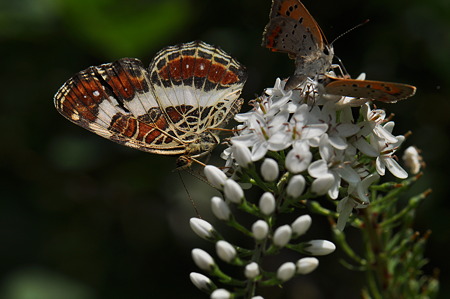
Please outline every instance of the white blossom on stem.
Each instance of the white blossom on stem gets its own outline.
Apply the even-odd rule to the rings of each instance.
[[[319,265],[319,261],[317,258],[311,257],[307,257],[305,258],[299,259],[296,264],[296,269],[297,274],[304,274],[302,275],[308,274],[315,270],[318,266]]]
[[[291,225],[293,235],[297,237],[302,235],[306,233],[306,231],[310,228],[312,221],[311,217],[308,215],[301,215],[303,216],[299,216]]]
[[[332,242],[325,240],[313,240],[306,243],[311,246],[309,246],[304,249],[312,255],[317,256],[327,255],[335,251],[336,247]]]
[[[244,273],[246,277],[250,279],[254,279],[256,277],[260,274],[259,266],[256,262],[252,262],[246,265]]]
[[[223,240],[219,240],[216,244],[216,251],[218,256],[224,261],[229,263],[230,262],[235,258],[237,254],[236,250],[233,245],[232,245],[228,242]]]
[[[228,290],[224,289],[215,289],[211,294],[210,298],[213,299],[227,299],[231,298],[231,294]]]
[[[292,234],[292,230],[290,226],[288,225],[284,225],[277,228],[274,233],[273,239],[274,245],[276,245],[278,247],[283,247],[290,241]]]
[[[261,197],[259,201],[259,206],[260,210],[264,215],[268,216],[272,214],[275,210],[276,204],[275,199],[272,193],[270,192],[265,192]]]
[[[243,201],[244,197],[244,193],[241,187],[237,182],[232,179],[227,179],[224,185],[224,194],[226,199],[236,204],[240,204]]]
[[[211,206],[213,214],[219,219],[225,221],[229,220],[231,216],[231,212],[228,206],[225,201],[219,197],[215,196],[211,198]]]
[[[192,250],[192,257],[195,263],[199,268],[208,272],[211,271],[215,264],[214,259],[205,251],[201,249],[197,248],[196,248]]]
[[[276,180],[278,176],[279,172],[278,164],[275,160],[270,158],[266,158],[263,162],[261,166],[261,173],[264,180],[268,182],[272,182]]]
[[[262,220],[257,220],[252,226],[252,231],[253,235],[256,240],[262,240],[266,238],[268,233],[269,227],[266,221]]]
[[[199,289],[206,292],[210,292],[213,284],[211,280],[206,276],[202,274],[194,272],[191,272],[190,275],[190,279],[193,284]]]
[[[296,267],[294,263],[290,262],[286,262],[279,267],[276,274],[278,279],[284,282],[289,280],[290,279],[294,276],[296,271]]]
[[[218,168],[212,165],[208,165],[204,167],[204,173],[209,183],[214,187],[220,190],[222,190],[224,184],[227,178],[227,176]]]

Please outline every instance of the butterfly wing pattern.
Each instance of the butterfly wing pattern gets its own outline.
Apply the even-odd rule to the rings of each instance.
[[[263,33],[262,45],[272,51],[288,53],[290,58],[295,59],[296,70],[286,83],[285,89],[289,90],[295,88],[307,78],[319,78],[324,87],[325,92],[329,94],[370,99],[391,103],[410,97],[415,94],[416,88],[410,85],[397,83],[351,79],[332,76],[328,74],[331,68],[334,54],[333,48],[327,41],[320,27],[302,3],[298,0],[273,0],[268,22]]]
[[[219,142],[218,134],[214,129],[223,127],[231,117],[239,111],[243,103],[239,96],[247,77],[245,69],[241,64],[219,48],[200,41],[196,41],[165,48],[158,53],[152,61],[148,70],[143,65],[140,60],[132,58],[123,58],[111,63],[90,67],[80,72],[67,81],[54,96],[54,105],[60,113],[69,120],[80,126],[112,141],[147,152],[165,155],[178,155],[184,163],[190,164],[192,160],[210,152]]]
[[[295,59],[295,63],[296,69],[294,75],[290,77],[286,85],[285,89],[290,89],[294,88],[308,77],[313,77],[319,74],[323,74],[331,67],[333,56],[333,48],[328,44],[324,35],[320,27],[304,5],[299,0],[273,0],[272,6],[269,18],[269,22],[264,29],[262,46],[270,49],[271,51],[288,53],[290,58]]]

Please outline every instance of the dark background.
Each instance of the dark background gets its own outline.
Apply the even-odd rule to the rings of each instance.
[[[0,27],[1,95],[0,122],[1,132],[0,163],[2,178],[0,182],[0,296],[7,299],[162,298],[206,298],[190,284],[188,273],[198,270],[191,260],[190,251],[193,247],[209,248],[206,242],[196,237],[188,228],[188,220],[194,213],[178,175],[173,172],[174,159],[144,153],[114,144],[74,125],[59,115],[53,107],[53,95],[70,76],[86,67],[112,61],[122,57],[138,57],[147,65],[157,51],[166,46],[198,39],[220,46],[248,67],[249,77],[242,96],[248,100],[272,85],[276,77],[287,77],[293,72],[293,64],[286,55],[271,53],[260,46],[262,31],[268,20],[270,1],[130,0],[30,0],[14,1],[0,0]],[[450,50],[450,2],[446,0],[305,1],[306,5],[330,40],[366,19],[372,21],[340,39],[335,45],[335,51],[353,77],[365,71],[370,79],[411,83],[419,88],[415,97],[388,107],[396,116],[395,133],[402,134],[410,130],[414,133],[405,143],[421,148],[428,167],[416,190],[420,192],[431,186],[433,192],[418,210],[416,228],[420,231],[432,230],[426,254],[431,262],[425,269],[429,274],[436,268],[441,268],[442,298],[450,297],[449,281],[450,209],[448,188],[449,176]],[[321,265],[315,273],[296,280],[279,289],[266,293],[266,298],[357,298],[360,287],[360,274],[343,269],[337,262],[338,253],[320,259]],[[206,219],[214,221],[208,213],[211,188],[189,175],[184,175],[188,189]],[[310,234],[311,239],[330,236]],[[325,222],[319,219],[313,223],[318,226]],[[219,156],[220,148],[213,155]]]

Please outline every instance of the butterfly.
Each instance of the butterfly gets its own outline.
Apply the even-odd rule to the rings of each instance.
[[[332,64],[334,53],[332,45],[328,43],[322,30],[313,17],[299,0],[273,0],[268,23],[264,29],[262,45],[272,51],[287,53],[291,59],[295,60],[296,70],[286,83],[285,89],[289,90],[295,88],[307,78],[321,77],[320,82],[324,85],[325,93],[335,95],[374,99],[379,101],[392,103],[409,97],[415,94],[416,88],[412,85],[378,81],[349,79],[351,78],[333,76],[329,74]]]
[[[156,54],[147,70],[139,59],[131,58],[123,58],[114,62],[90,67],[78,73],[68,80],[57,92],[54,97],[54,104],[59,113],[72,122],[103,137],[123,145],[143,151],[157,154],[178,156],[177,163],[178,168],[189,167],[193,160],[202,163],[195,159],[209,154],[219,142],[218,132],[240,109],[243,103],[239,96],[247,77],[246,68],[221,49],[200,41],[195,41],[165,48]]]

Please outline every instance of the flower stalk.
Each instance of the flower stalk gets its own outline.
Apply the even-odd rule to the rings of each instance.
[[[406,137],[393,134],[394,123],[384,110],[378,109],[360,99],[353,106],[351,99],[326,99],[320,95],[318,82],[308,79],[297,89],[285,92],[283,81],[277,79],[275,86],[253,101],[254,107],[251,111],[236,115],[235,119],[241,123],[222,156],[226,161],[226,172],[212,165],[205,166],[205,177],[221,194],[211,200],[213,214],[240,235],[245,245],[235,244],[207,224],[193,226],[194,231],[205,240],[215,243],[219,262],[233,265],[238,268],[239,275],[225,273],[215,261],[208,266],[199,267],[223,284],[205,283],[205,279],[196,277],[196,284],[209,291],[212,297],[255,298],[261,288],[279,286],[299,275],[307,275],[318,268],[320,256],[331,254],[338,248],[346,254],[348,259],[341,261],[347,268],[364,272],[367,278],[362,293],[367,298],[399,298],[411,292],[406,281],[400,286],[400,278],[393,273],[393,265],[415,273],[409,278],[416,281],[421,274],[417,270],[424,265],[419,262],[426,239],[411,233],[412,215],[430,191],[411,197],[403,207],[398,208],[400,199],[420,177],[420,172],[408,179],[407,174],[395,157]],[[335,244],[309,232],[314,215],[328,218]],[[264,261],[289,250],[298,256],[294,261],[286,261],[271,268],[266,268]],[[355,250],[347,239],[344,229],[359,230],[365,247],[362,252]],[[421,286],[415,290],[431,296],[436,293],[437,279],[421,276]],[[410,150],[405,160],[415,172],[421,160],[417,150]],[[411,258],[411,247],[416,249],[414,269],[400,261]],[[397,178],[392,182],[381,181],[388,171]]]

